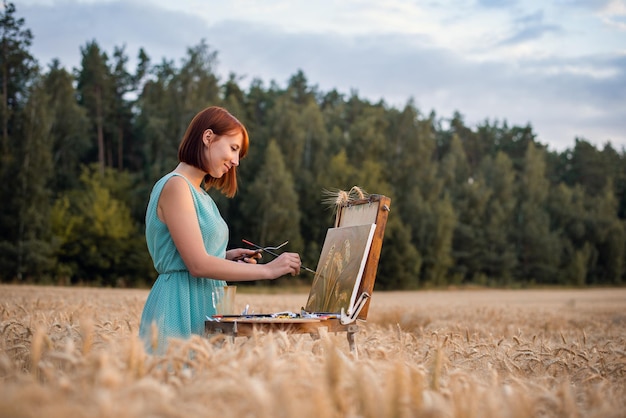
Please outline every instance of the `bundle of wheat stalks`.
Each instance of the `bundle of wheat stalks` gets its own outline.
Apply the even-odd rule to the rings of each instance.
[[[358,332],[358,359],[350,353],[344,335],[327,334],[317,341],[306,335],[293,336],[281,333],[229,340],[199,337],[172,343],[165,357],[147,355],[137,337],[138,320],[148,291],[130,290],[49,288],[0,285],[0,417],[301,417],[509,417],[552,416],[620,417],[626,409],[626,289],[574,291],[471,291],[374,293],[367,324]],[[251,303],[259,312],[286,310],[300,305],[307,295],[239,295],[238,304]]]

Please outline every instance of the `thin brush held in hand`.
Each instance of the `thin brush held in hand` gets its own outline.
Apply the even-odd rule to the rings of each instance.
[[[288,243],[290,241],[286,241],[281,244],[277,246],[273,246],[261,247],[257,246],[256,245],[257,249],[253,254],[249,255],[242,255],[232,260],[237,261],[238,261],[263,252],[267,252],[273,255],[275,255],[270,251],[279,249]],[[250,245],[255,246],[255,245],[246,240],[242,240],[246,243]]]
[[[241,241],[255,248],[260,252],[266,252],[271,255],[277,257],[281,255],[270,250],[271,249],[277,249],[287,244],[288,240],[278,246],[274,247],[262,247],[247,240],[243,239]],[[303,269],[314,274],[317,272],[303,265],[301,265],[301,269]]]

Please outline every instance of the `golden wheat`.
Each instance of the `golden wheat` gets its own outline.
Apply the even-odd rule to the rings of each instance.
[[[571,290],[374,292],[367,322],[357,335],[358,359],[349,352],[345,334],[322,333],[321,339],[278,333],[231,340],[218,337],[174,341],[164,357],[147,355],[136,333],[147,290],[0,286],[0,417],[187,417],[432,417],[621,417],[626,409],[626,289]],[[248,304],[257,312],[296,310],[306,301],[306,294],[238,294],[238,309]]]

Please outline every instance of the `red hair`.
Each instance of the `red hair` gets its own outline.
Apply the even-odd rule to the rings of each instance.
[[[202,138],[204,133],[207,129],[211,129],[215,135],[219,136],[241,133],[243,137],[242,144],[239,155],[241,160],[247,153],[249,142],[248,132],[242,123],[225,109],[217,106],[211,106],[201,111],[195,115],[188,127],[179,146],[178,153],[178,157],[179,161],[189,164],[208,173],[208,171],[203,160],[203,143]],[[234,165],[225,175],[220,178],[215,178],[208,174],[204,178],[205,189],[208,190],[212,187],[215,187],[228,197],[233,197],[237,190],[237,186],[236,167]]]

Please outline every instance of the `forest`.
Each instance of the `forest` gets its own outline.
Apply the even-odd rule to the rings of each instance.
[[[326,231],[334,222],[333,209],[325,201],[329,193],[357,185],[369,193],[390,196],[391,206],[377,277],[377,289],[411,289],[465,285],[508,287],[549,286],[612,286],[624,283],[626,268],[626,149],[615,149],[608,141],[599,149],[586,138],[573,138],[571,147],[558,152],[539,142],[532,126],[510,126],[506,121],[486,120],[476,126],[466,126],[461,109],[448,117],[417,108],[412,99],[400,108],[364,99],[356,92],[322,91],[298,70],[284,84],[255,79],[242,88],[243,77],[233,72],[224,80],[217,75],[218,53],[203,39],[188,48],[181,62],[152,62],[147,51],[139,49],[135,68],[129,68],[129,57],[123,45],[106,52],[92,39],[79,46],[82,60],[77,68],[65,69],[57,59],[43,66],[29,51],[35,39],[13,3],[8,3],[0,15],[0,130],[0,282],[123,287],[149,286],[156,277],[144,239],[144,215],[153,182],[176,167],[178,142],[196,112],[212,104],[225,107],[246,125],[250,135],[250,151],[239,167],[239,191],[233,199],[211,193],[230,228],[230,246],[240,246],[243,238],[268,246],[289,240],[288,250],[300,252],[304,265],[316,265]],[[312,280],[305,271],[300,277],[303,283]]]

